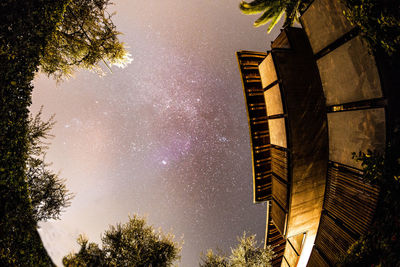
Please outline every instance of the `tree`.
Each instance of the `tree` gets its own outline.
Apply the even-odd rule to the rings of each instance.
[[[76,68],[83,68],[96,71],[101,73],[101,69],[98,64],[102,61],[108,67],[108,61],[112,65],[122,66],[130,62],[130,56],[125,48],[123,43],[119,41],[118,36],[120,33],[116,31],[116,27],[111,19],[112,16],[105,9],[112,4],[109,0],[75,0],[68,3],[62,20],[50,38],[41,59],[40,63],[41,71],[53,76],[58,80],[70,77],[74,72]]]
[[[42,107],[35,117],[30,116],[28,127],[28,153],[26,179],[29,191],[29,195],[33,209],[33,216],[35,221],[45,221],[49,219],[58,219],[62,210],[67,207],[68,207],[73,196],[67,189],[65,184],[65,180],[48,168],[51,164],[45,163],[46,150],[49,144],[44,141],[54,136],[50,134],[50,132],[55,123],[54,120],[54,115],[47,121],[41,121]]]
[[[369,0],[342,0],[348,9],[344,12],[346,17],[351,23],[359,28],[362,36],[367,40],[373,50],[383,49],[384,52],[390,56],[394,57],[393,61],[398,62],[400,55],[400,2],[396,0],[387,0],[383,1]]]
[[[86,3],[82,1],[61,0],[57,1],[49,0],[22,1],[18,0],[1,1],[0,8],[0,71],[2,75],[0,82],[0,245],[0,266],[49,266],[51,262],[40,240],[37,230],[37,223],[34,219],[32,204],[26,177],[28,153],[28,108],[31,103],[32,81],[39,67],[48,74],[57,77],[64,77],[70,75],[75,67],[91,67],[81,62],[99,62],[99,60],[86,61],[99,51],[92,49],[77,61],[68,59],[63,57],[77,55],[76,44],[72,45],[72,41],[65,42],[62,36],[57,39],[64,26],[64,17],[68,6]],[[114,49],[109,58],[103,54],[109,50],[103,40],[90,35],[90,31],[83,27],[81,33],[74,31],[65,33],[77,36],[81,35],[80,40],[85,41],[82,35],[86,32],[90,38],[85,39],[105,44],[99,46],[101,53],[97,58],[114,63],[112,59],[125,59],[118,51],[124,51]],[[114,40],[111,33],[117,34],[114,27],[109,28],[113,29],[109,35],[103,35],[106,40]],[[97,8],[102,7],[102,1],[93,0]],[[85,14],[78,14],[82,16],[80,21],[83,21]],[[86,47],[93,47],[90,43],[86,43]],[[115,40],[113,44],[121,44]],[[68,49],[73,52],[67,54]],[[72,27],[76,29],[81,27]]]
[[[1,75],[0,82],[0,266],[49,266],[51,262],[37,232],[37,223],[33,218],[33,214],[26,177],[26,164],[28,156],[27,147],[28,149],[27,138],[29,112],[28,108],[31,103],[31,94],[33,87],[31,83],[40,61],[40,57],[44,52],[44,48],[49,37],[62,17],[68,0],[53,1],[47,0],[24,1],[14,0],[1,1],[0,8],[0,71]]]
[[[244,1],[240,3],[239,7],[242,12],[247,15],[251,15],[256,14],[263,13],[254,23],[254,27],[258,27],[270,22],[268,29],[269,33],[285,12],[285,18],[284,27],[292,25],[297,19],[297,15],[299,10],[303,9],[310,0],[255,0],[249,3]]]
[[[201,257],[201,261],[200,266],[203,267],[270,267],[274,254],[271,247],[267,246],[265,249],[257,245],[257,241],[255,239],[256,235],[251,235],[247,237],[245,232],[242,237],[238,239],[239,243],[236,248],[231,249],[231,255],[228,257],[224,255],[219,254],[215,254],[212,250],[208,250],[206,254]]]
[[[226,267],[230,266],[228,258],[223,254],[216,254],[210,249],[209,249],[206,254],[201,256],[201,259],[202,263],[200,263],[200,266],[203,267]]]
[[[79,253],[71,253],[63,258],[63,264],[68,267],[83,266],[151,266],[156,267],[171,266],[174,262],[180,258],[179,254],[181,249],[180,245],[173,240],[174,236],[170,233],[166,235],[161,232],[161,230],[155,231],[153,227],[146,224],[146,219],[133,215],[127,223],[114,226],[110,226],[109,230],[105,231],[102,241],[102,249],[96,243],[88,243],[88,240],[81,235],[78,239],[78,243],[81,247]]]
[[[64,266],[91,266],[95,267],[100,266],[108,266],[105,262],[105,256],[103,251],[99,247],[96,243],[88,243],[88,239],[84,235],[80,235],[77,240],[77,242],[80,246],[79,252],[74,254],[70,253],[68,256],[64,257],[63,262]]]

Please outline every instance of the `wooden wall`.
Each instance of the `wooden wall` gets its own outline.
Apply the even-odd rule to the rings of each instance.
[[[310,41],[320,76],[325,98],[329,133],[329,160],[323,210],[315,243],[307,266],[335,266],[353,242],[359,238],[368,228],[373,218],[379,194],[379,188],[365,182],[362,177],[361,164],[352,159],[352,152],[366,151],[370,149],[383,151],[385,147],[386,132],[385,105],[378,71],[374,56],[368,51],[368,47],[358,34],[358,30],[346,20],[343,14],[344,7],[338,0],[314,0],[300,18],[301,23]]]
[[[272,190],[271,219],[284,238],[288,239],[299,234],[308,233],[305,240],[305,244],[313,244],[316,234],[322,208],[328,157],[328,137],[324,98],[317,67],[310,45],[304,31],[298,28],[285,28],[272,45],[272,49],[265,59],[259,66],[265,100],[271,146]],[[282,264],[295,265],[299,259],[290,252],[292,247],[287,246],[287,253]],[[311,246],[307,246],[303,254],[311,254]]]

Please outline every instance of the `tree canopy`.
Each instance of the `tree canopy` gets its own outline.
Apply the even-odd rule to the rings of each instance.
[[[40,67],[41,71],[56,78],[58,80],[71,76],[77,67],[96,71],[102,73],[98,63],[103,62],[108,68],[108,64],[122,66],[130,62],[129,54],[125,48],[124,44],[118,39],[119,32],[111,19],[112,15],[107,12],[107,7],[112,4],[109,0],[73,0],[67,5],[62,19],[48,41],[40,61]]]
[[[171,266],[174,262],[180,258],[179,254],[181,249],[180,244],[174,241],[174,237],[171,233],[166,234],[162,233],[160,229],[156,231],[152,226],[148,226],[145,219],[135,215],[130,217],[128,222],[124,224],[118,224],[109,228],[102,237],[102,247],[95,243],[88,243],[88,239],[81,235],[78,239],[78,243],[81,247],[78,253],[71,253],[63,258],[63,264],[68,267],[83,266],[141,266],[145,267],[150,266],[156,267]]]
[[[271,263],[274,256],[274,253],[269,245],[265,248],[264,248],[257,244],[256,237],[255,235],[246,236],[245,232],[242,237],[238,238],[238,245],[234,248],[231,249],[231,254],[229,257],[221,253],[216,254],[210,248],[205,255],[202,255],[201,260],[200,267],[270,267],[273,265]]]

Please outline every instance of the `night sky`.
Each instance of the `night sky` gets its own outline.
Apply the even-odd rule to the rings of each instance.
[[[61,220],[42,223],[39,230],[46,248],[56,264],[61,264],[62,257],[78,247],[76,237],[84,232],[90,241],[99,242],[101,233],[111,224],[128,221],[128,214],[146,215],[150,224],[174,233],[177,241],[183,236],[184,242],[180,266],[198,266],[200,252],[217,247],[227,251],[236,244],[236,237],[245,231],[257,234],[259,241],[264,239],[266,207],[261,204],[253,204],[251,158],[249,134],[243,92],[235,52],[239,50],[266,51],[277,33],[267,35],[266,26],[256,29],[251,26],[256,17],[242,15],[238,8],[239,1],[204,0],[152,0],[146,1],[120,0],[111,8],[117,12],[113,19],[133,58],[132,63],[123,69],[113,68],[113,72],[102,77],[87,71],[80,71],[72,79],[60,84],[42,75],[38,75],[34,83],[32,112],[36,113],[44,105],[44,120],[55,113],[57,123],[53,130],[54,138],[46,159],[53,162],[52,168],[66,178],[67,187],[76,195],[70,207],[63,213]]]

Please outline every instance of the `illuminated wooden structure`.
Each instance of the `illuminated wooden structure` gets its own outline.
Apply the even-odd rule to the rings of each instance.
[[[386,134],[386,122],[385,101],[382,90],[380,77],[374,56],[369,52],[367,46],[358,34],[357,28],[350,24],[343,15],[344,8],[340,1],[330,0],[315,0],[302,15],[300,20],[310,42],[319,71],[326,101],[326,106],[329,134],[329,157],[326,189],[322,214],[316,239],[307,266],[317,267],[324,266],[335,266],[353,242],[359,238],[368,228],[373,218],[379,194],[379,188],[363,181],[360,163],[353,160],[350,153],[371,150],[383,151],[385,147]]]
[[[271,148],[272,192],[269,216],[286,241],[281,262],[282,266],[295,266],[300,259],[301,255],[307,254],[306,249],[314,242],[322,207],[325,183],[326,165],[328,158],[328,138],[326,124],[325,106],[321,84],[311,48],[303,30],[298,28],[285,28],[271,45],[271,50],[266,58],[259,66],[264,92],[269,129]]]
[[[373,218],[380,189],[363,181],[360,163],[352,160],[351,152],[373,150],[384,151],[386,139],[386,100],[382,92],[380,76],[375,60],[354,27],[344,18],[340,1],[330,0],[314,0],[302,15],[300,20],[303,28],[285,28],[271,45],[271,50],[266,53],[243,51],[237,53],[242,77],[248,113],[253,158],[254,198],[255,202],[267,201],[266,245],[272,245],[277,256],[273,262],[273,266],[336,266],[339,258],[368,228]],[[263,139],[257,138],[262,133]]]
[[[265,130],[268,135],[264,141],[268,150],[264,152],[268,157],[267,172],[271,190],[265,194],[263,200],[268,201],[266,245],[271,245],[278,256],[274,261],[274,266],[280,266],[281,262],[291,265],[296,264],[299,259],[304,244],[313,243],[317,229],[322,207],[323,196],[325,184],[326,164],[328,159],[326,119],[323,93],[312,51],[306,36],[302,30],[297,28],[286,28],[272,44],[272,50],[262,56],[258,67],[261,87],[258,83],[258,104],[264,108],[259,116],[263,118]],[[250,52],[243,51],[238,53],[239,64],[241,68],[243,81],[247,101],[250,129],[253,116],[250,112],[253,101],[249,101],[246,92],[251,91],[245,80],[246,72],[243,55]],[[258,159],[253,151],[253,161],[255,167]],[[252,143],[254,151],[254,141]]]
[[[255,203],[265,201],[271,199],[271,190],[272,186],[271,175],[270,144],[263,89],[262,86],[258,67],[259,63],[263,61],[267,54],[266,53],[246,51],[237,52],[238,61],[241,73],[248,118],[250,133],[250,138],[252,157],[253,181],[253,199]]]

